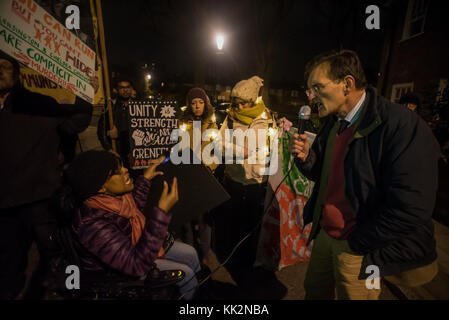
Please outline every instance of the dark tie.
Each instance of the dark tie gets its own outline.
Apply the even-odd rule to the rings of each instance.
[[[339,136],[348,126],[350,122],[346,120],[339,120],[340,124],[338,131]]]

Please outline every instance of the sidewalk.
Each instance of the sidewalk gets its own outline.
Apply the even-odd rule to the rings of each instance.
[[[238,287],[231,275],[225,267],[220,268],[212,277],[214,281],[214,285],[217,289],[215,300],[303,300],[305,295],[303,284],[308,265],[308,263],[300,263],[287,267],[274,273],[266,272],[260,270],[248,275],[244,275],[246,278],[246,283]],[[399,300],[382,281],[380,300]],[[212,252],[209,258],[208,266],[214,271],[219,264],[215,256]]]

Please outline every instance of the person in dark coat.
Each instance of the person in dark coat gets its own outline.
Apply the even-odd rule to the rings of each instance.
[[[19,80],[20,67],[17,61],[0,51],[0,176],[2,181],[0,188],[0,299],[13,299],[23,288],[25,281],[25,269],[27,265],[27,253],[33,240],[36,241],[40,257],[40,266],[45,269],[46,264],[56,249],[52,237],[56,227],[56,221],[49,207],[49,199],[60,185],[61,175],[58,159],[58,150],[61,134],[75,134],[84,130],[90,123],[92,112],[92,105],[77,98],[75,105],[60,105],[51,97],[29,91],[23,87]]]
[[[177,283],[186,300],[193,298],[198,282],[195,275],[202,269],[196,250],[192,246],[176,241],[164,252],[163,244],[171,218],[170,210],[178,200],[177,181],[174,177],[170,193],[166,181],[157,206],[144,208],[151,189],[151,179],[163,173],[155,169],[165,158],[159,159],[145,170],[134,182],[118,157],[109,152],[92,150],[78,155],[67,170],[66,175],[68,184],[72,187],[73,193],[81,202],[72,219],[72,227],[81,262],[81,269],[87,271],[113,271],[130,276],[143,277],[156,265],[159,270],[184,270],[185,278]]]
[[[313,193],[304,210],[304,224],[313,222],[309,242],[314,239],[314,246],[305,281],[306,299],[332,299],[336,286],[338,299],[377,299],[380,293],[379,278],[383,277],[394,282],[412,286],[419,285],[431,280],[437,273],[434,231],[432,218],[437,188],[439,146],[430,129],[418,115],[378,95],[375,89],[367,85],[362,67],[356,52],[346,50],[328,53],[315,57],[306,67],[306,79],[313,97],[320,100],[319,116],[323,118],[324,124],[310,148],[305,135],[296,135],[297,139],[291,145],[291,150],[295,155],[296,164],[307,177],[316,182]],[[365,278],[376,278],[370,282],[373,286],[367,286]]]
[[[116,141],[117,152],[125,164],[129,165],[130,144],[129,143],[129,124],[128,103],[132,100],[133,90],[131,82],[121,78],[117,83],[116,89],[118,94],[115,102],[112,107],[113,118],[114,124],[111,129],[109,121],[109,110],[102,114],[99,120],[97,130],[97,135],[101,144],[105,150],[112,151],[112,138]]]

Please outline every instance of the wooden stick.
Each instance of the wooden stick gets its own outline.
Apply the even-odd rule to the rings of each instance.
[[[102,63],[104,85],[106,93],[106,99],[107,107],[109,115],[109,129],[112,129],[114,125],[113,118],[112,106],[111,101],[111,95],[110,88],[108,67],[106,51],[105,39],[103,21],[101,5],[101,0],[95,0],[98,21],[99,35],[101,51],[102,59],[103,65]],[[115,139],[111,139],[112,145],[112,150],[117,151]]]

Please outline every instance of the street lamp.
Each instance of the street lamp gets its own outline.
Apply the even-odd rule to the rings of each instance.
[[[218,49],[220,53],[223,48],[224,42],[224,36],[221,34],[216,34],[216,39],[217,49]]]
[[[151,76],[152,75],[148,74],[147,73],[146,78],[148,81],[151,80]]]
[[[215,39],[217,47],[217,55],[219,55],[223,54],[224,38],[223,34],[219,33],[218,32],[215,36]],[[214,95],[217,103],[218,101],[217,93],[218,79],[218,60],[216,63],[216,83],[214,91]]]

